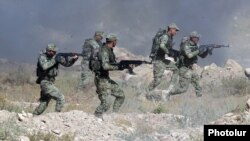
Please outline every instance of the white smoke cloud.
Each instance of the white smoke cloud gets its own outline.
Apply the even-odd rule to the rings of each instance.
[[[174,0],[125,0],[73,0],[75,1],[62,0],[58,1],[54,0],[35,1],[31,0],[0,0],[0,15],[1,19],[0,26],[1,33],[0,38],[1,43],[0,48],[1,49],[0,56],[10,59],[17,60],[22,60],[32,62],[36,62],[37,52],[45,47],[48,42],[55,42],[60,48],[75,51],[81,51],[81,46],[85,38],[92,37],[95,30],[103,30],[108,33],[114,33],[118,35],[119,41],[119,45],[134,53],[147,56],[150,51],[152,38],[156,32],[161,27],[166,27],[170,22],[175,22],[181,29],[175,39],[176,44],[175,48],[178,49],[178,45],[182,37],[188,35],[192,30],[196,30],[202,34],[201,43],[230,43],[231,41],[227,35],[227,30],[230,30],[230,22],[235,21],[232,15],[240,9],[247,9],[250,1],[238,0],[240,1],[230,0],[225,1],[223,0]],[[213,62],[221,65],[228,58],[232,56],[231,52],[224,49],[218,49],[213,55],[200,61],[201,64],[207,64]],[[241,16],[233,15],[239,18]]]

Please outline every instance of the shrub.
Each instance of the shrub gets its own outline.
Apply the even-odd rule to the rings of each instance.
[[[20,112],[23,110],[18,106],[13,104],[9,101],[3,96],[0,96],[0,110],[6,110],[12,112]]]
[[[159,104],[153,111],[154,114],[167,113],[167,109],[166,108],[163,104]]]
[[[222,81],[222,85],[226,94],[233,95],[243,95],[247,94],[250,88],[250,86],[249,88],[250,84],[249,82],[246,78],[240,77],[226,77],[228,78],[223,78]]]
[[[0,140],[13,140],[17,139],[20,134],[24,133],[24,130],[16,124],[15,119],[12,119],[12,118],[8,120],[0,123]]]
[[[32,84],[31,79],[32,73],[33,72],[28,69],[30,67],[21,65],[16,69],[18,70],[15,70],[9,73],[7,77],[4,81],[4,83],[8,83],[12,85],[23,85],[29,83],[27,84]]]
[[[72,134],[65,134],[61,136],[60,137],[52,133],[48,132],[49,133],[41,132],[39,130],[39,132],[32,134],[28,135],[28,136],[30,140],[31,141],[37,141],[41,140],[46,141],[73,141],[75,137],[75,134],[71,133]]]

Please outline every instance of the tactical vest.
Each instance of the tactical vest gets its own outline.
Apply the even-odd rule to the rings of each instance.
[[[39,83],[43,80],[54,81],[56,76],[58,75],[58,63],[56,64],[52,67],[46,70],[43,70],[42,67],[41,68],[39,61],[37,64],[36,74],[38,78],[36,82],[37,84],[41,84]],[[41,55],[47,58],[46,54],[44,53],[42,54]],[[53,57],[52,59],[54,59]]]
[[[180,47],[180,58],[179,56],[180,62],[180,66],[192,67],[190,66],[196,63],[197,63],[198,59],[198,56],[194,56],[193,58],[187,58],[186,53],[185,55],[185,50],[184,48],[186,45],[190,47],[188,48],[193,52],[197,50],[199,50],[198,46],[195,46],[191,45],[190,40],[188,39],[186,39],[182,41]]]

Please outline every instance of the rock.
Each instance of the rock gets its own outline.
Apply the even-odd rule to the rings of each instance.
[[[246,68],[245,71],[244,71],[246,76],[250,79],[250,68]]]
[[[62,134],[61,133],[61,131],[57,129],[53,129],[55,130],[51,130],[52,132],[58,135]]]
[[[19,141],[30,141],[30,139],[26,136],[20,136],[19,139]]]
[[[26,121],[26,117],[22,116],[24,115],[19,113],[16,115],[18,116],[18,120],[22,122],[25,121]]]
[[[226,70],[230,71],[231,75],[239,75],[243,74],[243,69],[241,65],[234,60],[230,59],[229,58],[224,66],[225,69],[226,67]]]
[[[235,115],[232,113],[228,113],[224,116],[229,117]]]
[[[250,111],[250,100],[249,98],[246,104],[247,111]]]

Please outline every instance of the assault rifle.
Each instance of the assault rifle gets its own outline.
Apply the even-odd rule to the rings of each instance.
[[[179,56],[180,56],[180,51],[178,50],[176,50],[172,48],[172,49],[169,50],[169,57],[175,58],[173,59],[176,61],[177,61]]]
[[[214,48],[218,48],[227,47],[229,48],[229,45],[224,45],[212,44],[208,44],[206,45],[200,45],[200,48],[199,48],[201,52],[206,52],[207,50],[209,54],[212,55],[212,51]]]
[[[136,74],[133,72],[133,67],[131,66],[135,66],[136,67],[143,64],[151,64],[151,62],[139,60],[122,60],[118,63],[116,63],[112,65],[117,65],[120,71],[121,70],[128,69],[129,74],[134,74],[132,75]]]

